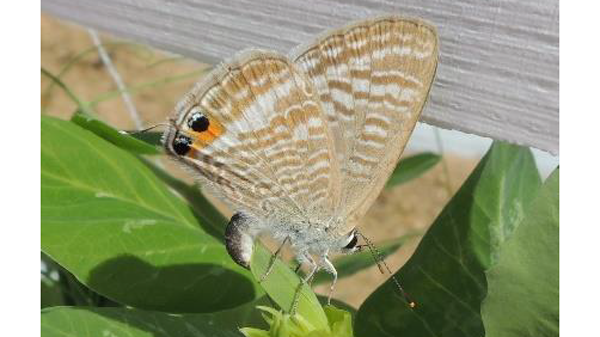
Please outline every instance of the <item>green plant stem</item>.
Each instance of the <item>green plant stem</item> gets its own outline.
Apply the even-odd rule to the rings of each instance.
[[[194,77],[199,75],[209,70],[209,68],[178,75],[172,76],[162,78],[158,80],[144,83],[127,87],[124,91],[131,93],[136,93],[145,89],[167,84],[179,81],[185,79]],[[114,90],[102,94],[95,99],[89,102],[90,106],[95,106],[100,103],[104,101],[112,99],[121,95],[121,90]]]
[[[175,57],[170,57],[159,59],[159,60],[147,65],[146,66],[147,69],[149,69],[157,67],[167,63],[176,62],[178,62],[186,59],[185,57],[181,56],[177,56]]]
[[[57,77],[42,67],[41,69],[41,73],[49,78],[64,91],[67,95],[83,112],[90,113],[89,104],[79,99],[75,93],[64,83]]]
[[[84,50],[77,54],[68,61],[58,72],[54,77],[60,78],[70,70],[73,66],[79,62],[85,57],[98,51],[95,46],[93,46]],[[134,44],[127,42],[109,42],[102,44],[107,48],[114,50],[120,47],[125,46],[136,47],[140,49],[148,49],[144,47]],[[42,95],[44,99],[48,99],[56,83],[54,81],[46,86]]]

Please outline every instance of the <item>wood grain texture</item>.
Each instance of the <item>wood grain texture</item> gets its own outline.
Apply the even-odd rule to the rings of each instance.
[[[429,104],[422,118],[425,122],[443,127],[535,147],[557,155],[559,148],[559,109],[558,105],[559,79],[559,40],[558,35],[559,5],[557,0],[514,0],[492,1],[460,0],[453,1],[425,0],[386,1],[376,0],[307,0],[303,1],[283,0],[265,0],[261,1],[239,0],[222,1],[202,0],[169,1],[157,0],[77,0],[42,0],[42,9],[50,14],[123,37],[206,62],[218,62],[245,48],[252,47],[267,48],[286,53],[297,45],[309,41],[321,31],[346,24],[350,21],[386,13],[396,13],[411,17],[420,17],[436,25],[440,36],[440,64]]]

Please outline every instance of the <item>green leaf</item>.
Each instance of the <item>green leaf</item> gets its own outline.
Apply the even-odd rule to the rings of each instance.
[[[392,187],[407,182],[420,176],[433,167],[441,160],[441,156],[436,154],[427,152],[407,157],[401,160],[396,167],[387,182],[386,187]]]
[[[320,327],[315,327],[313,323],[298,313],[294,314],[288,314],[270,307],[263,306],[259,306],[258,309],[263,312],[263,316],[268,325],[268,329],[258,329],[254,327],[246,327],[239,329],[246,337],[353,337],[352,322],[352,316],[350,312],[328,305],[323,308],[328,321],[328,327],[324,328]]]
[[[200,224],[207,233],[222,241],[224,237],[223,228],[227,225],[228,221],[203,195],[198,184],[190,185],[174,177],[164,170],[153,163],[142,158],[142,162],[159,178],[188,202],[194,211],[195,215],[201,219]],[[152,147],[157,147],[161,146],[160,141],[162,134],[155,132],[144,132],[126,136],[148,144]],[[115,134],[123,136],[120,132],[105,124],[101,129],[106,129],[105,131],[113,135],[105,139],[120,148],[130,151],[132,145],[127,142],[117,141],[111,141]],[[104,138],[103,132],[91,127],[89,130]],[[77,118],[79,124],[82,118],[87,119],[88,115],[84,115]],[[134,150],[130,152],[143,154],[139,151]],[[84,121],[83,127],[87,127]]]
[[[93,336],[115,337],[119,336],[140,337],[204,336],[225,337],[240,337],[241,335],[234,324],[226,326],[217,323],[213,314],[198,314],[176,315],[158,312],[150,312],[136,309],[116,308],[70,307],[59,307],[43,310],[41,317],[41,335],[45,337],[70,337]]]
[[[482,315],[487,336],[559,336],[559,172],[557,168],[546,182],[528,210],[524,219],[500,251],[498,263],[486,273],[488,281],[488,294],[482,306]]]
[[[332,306],[325,306],[324,310],[328,319],[332,334],[330,335],[337,337],[353,337],[352,322],[352,316],[349,312],[337,308]]]
[[[342,256],[332,261],[338,273],[338,278],[342,278],[350,276],[360,271],[370,267],[376,264],[372,253],[368,249],[364,249],[360,252]],[[382,258],[384,258],[394,253],[407,241],[416,235],[411,234],[395,239],[387,241],[377,245]],[[319,271],[315,277],[313,283],[314,285],[330,282],[332,281],[332,275],[324,271]]]
[[[416,309],[410,309],[399,294],[393,282],[387,282],[373,293],[363,304],[357,313],[355,329],[358,336],[399,336],[408,334],[418,336],[484,336],[484,331],[480,311],[481,303],[486,293],[486,281],[484,271],[496,262],[499,246],[510,236],[516,224],[523,219],[525,210],[539,189],[540,179],[531,152],[527,149],[499,142],[495,142],[465,183],[440,214],[424,237],[414,254],[396,275],[417,305]]]
[[[59,280],[60,267],[46,255],[42,253],[41,256],[41,308],[56,306],[66,305],[62,287]]]
[[[130,136],[136,139],[146,143],[157,148],[162,148],[162,137],[163,133],[159,132],[154,132],[150,131],[140,132],[130,131]]]
[[[79,112],[73,115],[71,119],[72,122],[92,132],[100,137],[121,148],[136,154],[154,155],[162,152],[156,147],[148,143],[135,138],[129,135],[122,133],[103,122],[87,114]]]
[[[63,297],[62,292],[60,287],[57,283],[42,279],[41,284],[41,308],[64,305]]]
[[[263,288],[272,299],[286,312],[290,312],[293,307],[294,299],[298,298],[296,312],[310,322],[317,330],[322,329],[327,329],[328,324],[326,316],[317,298],[309,286],[308,286],[285,264],[279,259],[275,259],[273,269],[261,284]],[[260,280],[263,275],[266,271],[270,263],[272,257],[271,253],[260,244],[255,244],[251,261],[251,270],[256,279]]]
[[[190,185],[176,178],[155,164],[142,158],[141,160],[154,174],[186,200],[193,210],[195,215],[201,220],[199,223],[205,231],[220,241],[224,240],[224,227],[229,222],[203,195],[198,184]],[[155,132],[144,132],[126,136],[148,144],[151,147],[161,147],[160,141],[162,134]],[[130,151],[131,147],[128,142],[112,141],[113,145],[126,150]],[[104,124],[104,128],[114,136],[117,132],[121,137],[122,134],[109,126]],[[103,132],[99,132],[92,127],[90,130],[102,137]],[[85,114],[77,119],[88,118]],[[134,150],[130,152],[141,154],[141,152]],[[111,141],[112,136],[105,140]]]
[[[198,185],[190,185],[174,177],[151,162],[146,160],[142,160],[155,174],[155,175],[186,200],[200,221],[200,226],[208,233],[220,241],[224,241],[224,228],[229,222],[205,197],[202,193]]]
[[[328,296],[324,296],[319,294],[316,294],[320,304],[321,304],[324,309],[324,310],[329,306],[334,307],[337,309],[339,309],[349,313],[353,318],[358,310],[352,306],[351,305],[340,300],[334,299],[336,298],[331,298],[330,303],[328,303]]]
[[[42,307],[63,305],[68,306],[93,306],[104,307],[108,306],[113,307],[121,306],[121,305],[95,292],[84,285],[78,280],[67,270],[54,261],[47,255],[42,252],[42,261],[43,265],[42,272],[42,282],[52,286],[53,290],[60,293],[61,297],[61,302],[49,304]],[[44,294],[42,294],[42,303],[44,303]]]
[[[78,280],[95,291],[117,302],[135,307],[172,312],[204,312],[230,308],[252,300],[262,293],[250,274],[231,260],[223,244],[203,231],[190,207],[177,197],[144,165],[136,157],[72,123],[42,116],[42,250],[57,262],[76,276]]]
[[[206,317],[210,318],[215,325],[219,325],[225,327],[238,327],[251,326],[257,328],[268,328],[268,326],[265,322],[261,312],[257,307],[262,306],[269,306],[273,305],[272,300],[266,295],[232,309],[210,313],[201,314]]]

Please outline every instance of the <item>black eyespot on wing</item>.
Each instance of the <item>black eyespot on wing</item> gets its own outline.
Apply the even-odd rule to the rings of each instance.
[[[358,241],[358,238],[356,234],[353,234],[353,236],[351,240],[344,248],[345,249],[353,249],[356,245]]]
[[[195,112],[189,117],[187,125],[193,130],[197,132],[203,132],[207,130],[210,124],[210,122],[208,118],[201,113],[197,112]]]
[[[172,147],[175,153],[181,156],[185,155],[186,154],[190,151],[192,142],[191,138],[188,137],[184,135],[177,135],[173,141]]]

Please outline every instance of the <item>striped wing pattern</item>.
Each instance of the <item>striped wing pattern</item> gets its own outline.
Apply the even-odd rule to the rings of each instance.
[[[337,213],[347,221],[339,230],[340,234],[346,233],[355,226],[377,197],[395,166],[416,124],[428,95],[437,66],[438,44],[435,29],[422,21],[389,16],[358,23],[326,34],[307,46],[300,47],[290,55],[295,63],[310,78],[318,93],[333,137],[342,178],[342,195]]]
[[[331,158],[334,154],[334,148],[319,101],[312,86],[307,80],[285,56],[266,51],[246,51],[222,65],[194,88],[176,108],[177,117],[172,128],[167,133],[165,145],[173,153],[172,143],[179,137],[186,137],[192,141],[186,154],[175,156],[202,177],[205,187],[237,209],[242,209],[260,219],[298,222],[327,216],[335,203],[339,202],[339,170]],[[209,127],[199,132],[192,129],[188,123],[194,114],[201,114],[208,119]]]
[[[360,22],[342,29],[328,32],[313,43],[297,49],[289,58],[274,52],[262,51],[245,51],[220,66],[194,88],[177,106],[175,119],[164,137],[166,149],[201,178],[206,187],[234,207],[268,221],[307,223],[323,223],[334,218],[342,220],[337,231],[340,235],[347,234],[357,223],[377,197],[398,160],[422,110],[434,76],[437,63],[437,38],[434,28],[420,21],[388,16]],[[204,120],[199,127],[191,122]]]

